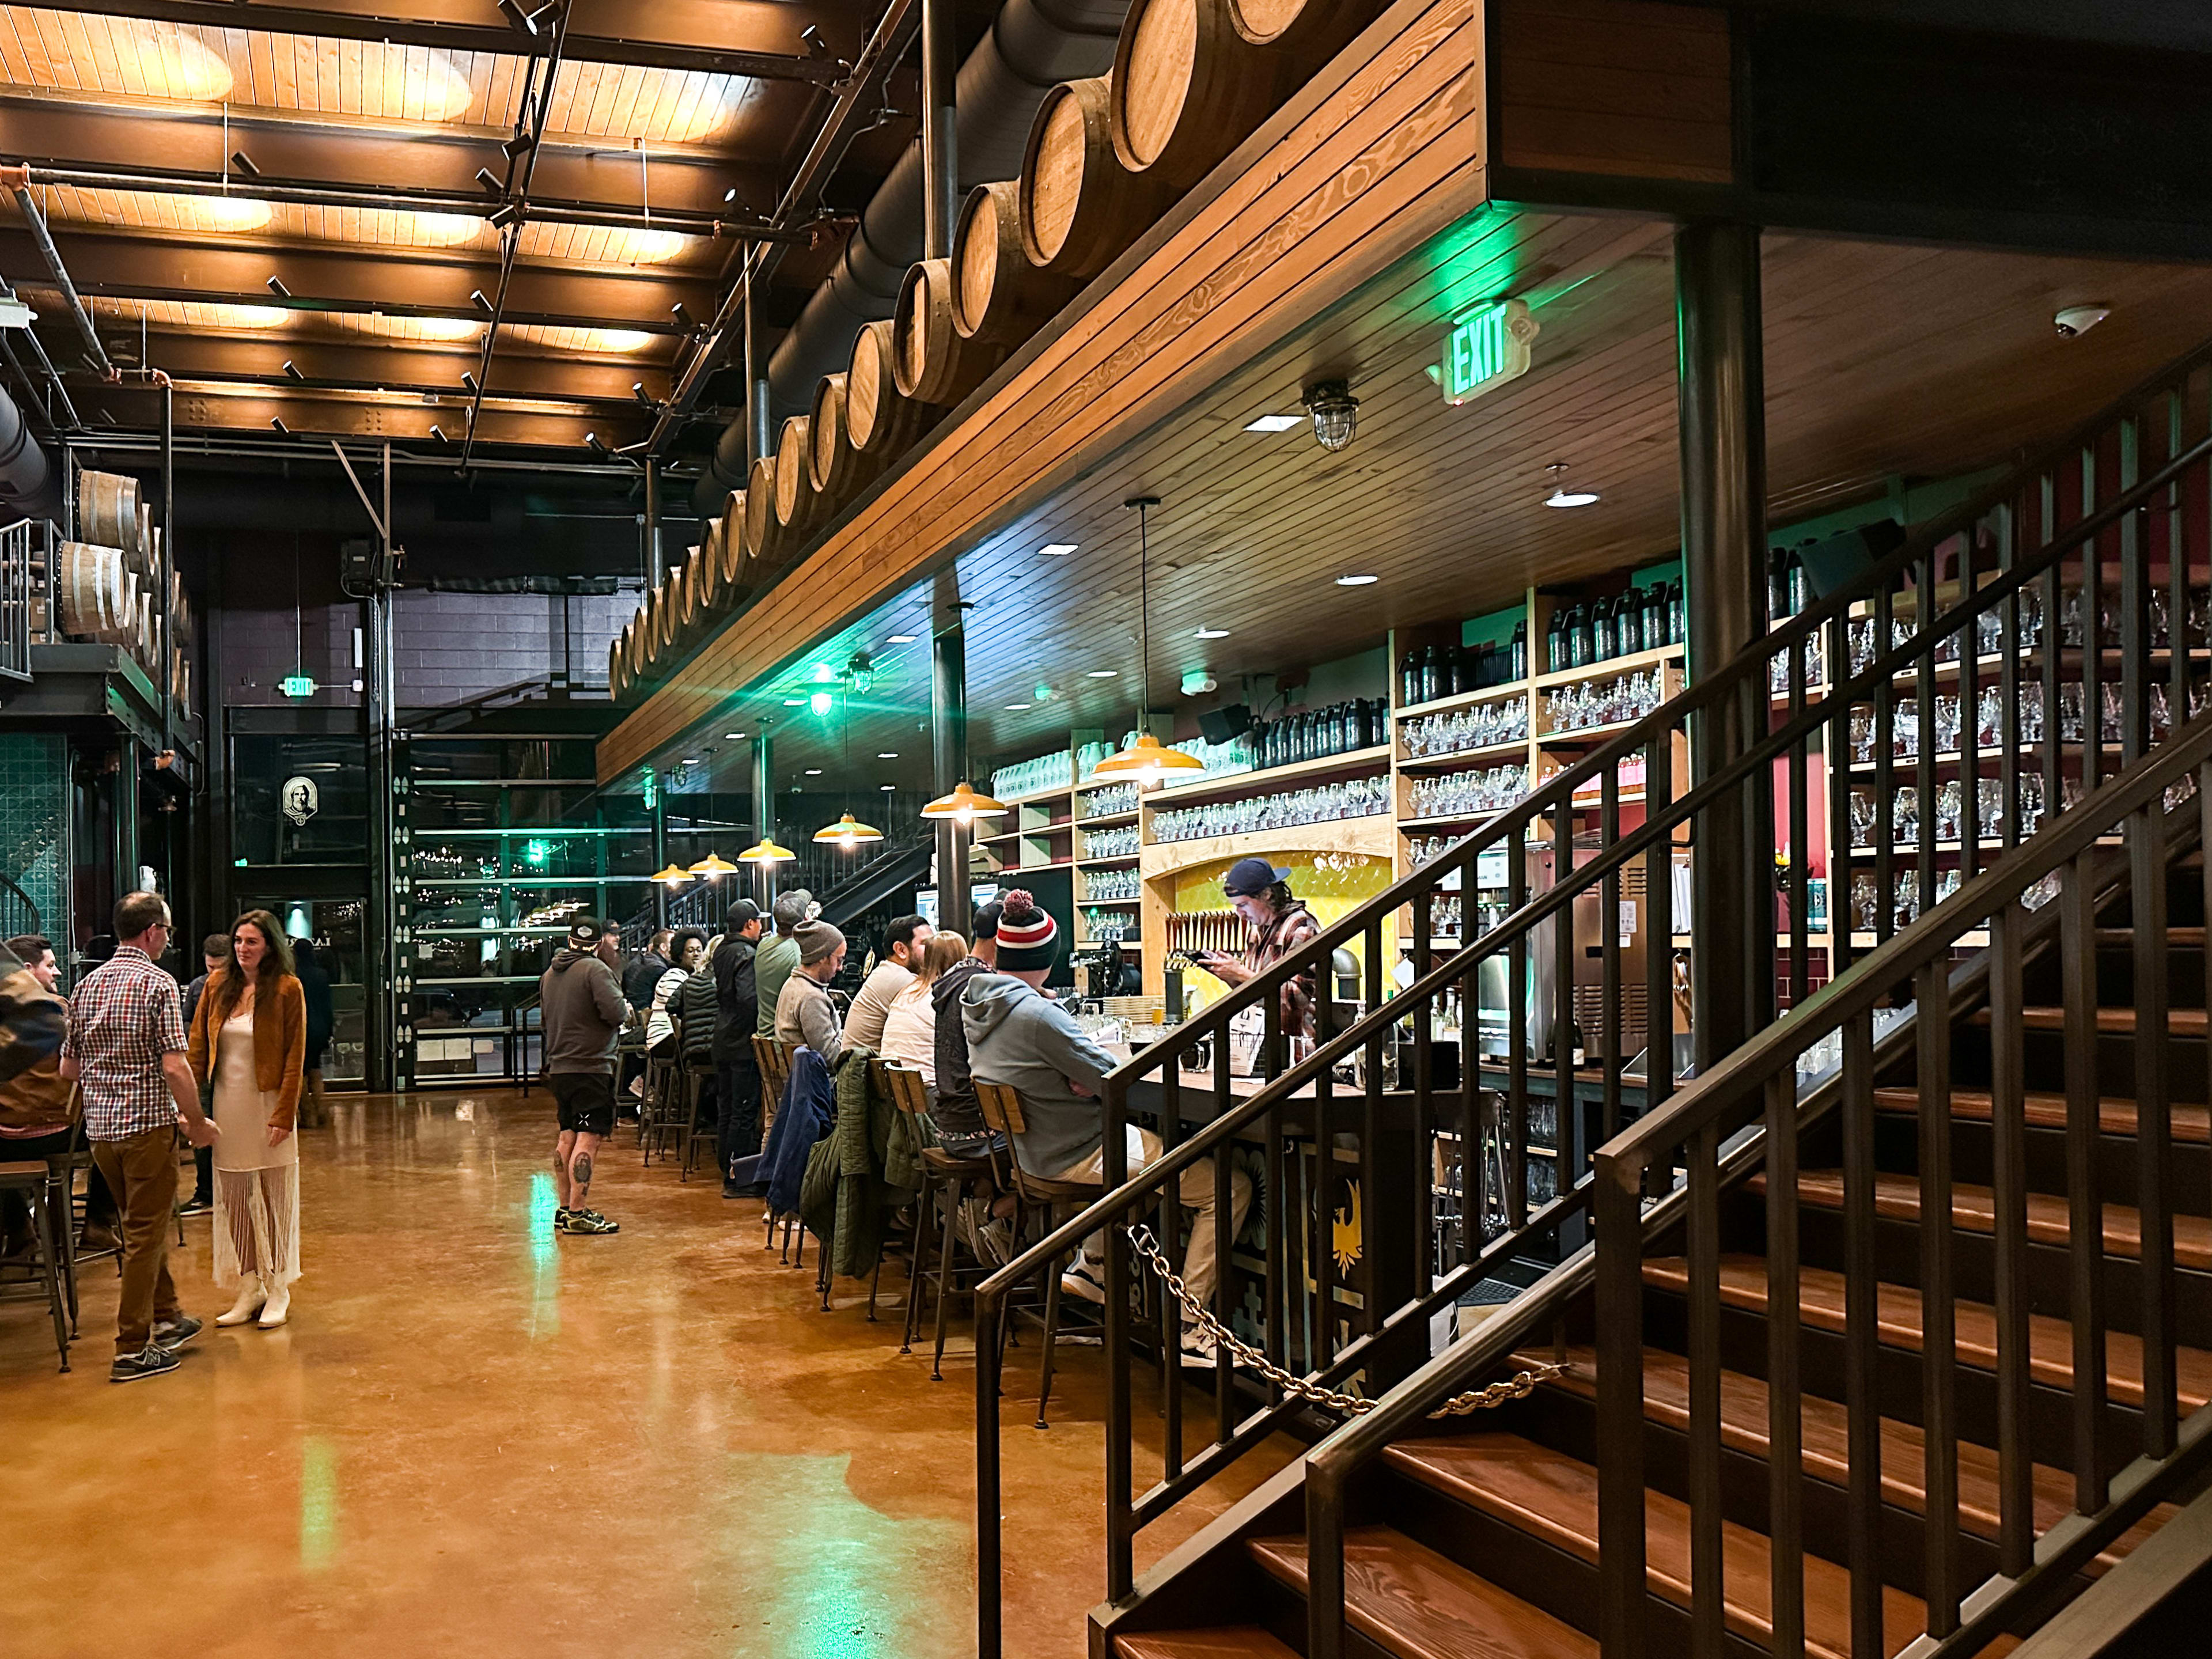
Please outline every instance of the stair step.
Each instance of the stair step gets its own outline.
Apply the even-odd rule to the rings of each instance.
[[[2030,1375],[2040,1385],[2064,1390],[2072,1389],[2070,1326],[2047,1315],[2029,1316]],[[1922,1301],[1917,1289],[1884,1282],[1877,1286],[1878,1339],[1886,1346],[1918,1352],[1922,1347]],[[1844,1282],[1842,1273],[1803,1265],[1799,1270],[1802,1322],[1815,1329],[1840,1334],[1844,1329]],[[1959,1299],[1954,1305],[1958,1363],[1975,1369],[1993,1371],[1996,1360],[1996,1314],[1990,1305]],[[1724,1255],[1719,1263],[1719,1292],[1723,1305],[1764,1316],[1767,1310],[1766,1261],[1753,1255]],[[2139,1408],[2142,1402],[2141,1340],[2135,1333],[2107,1330],[2108,1396],[2114,1403]],[[2212,1400],[2212,1353],[2185,1346],[2176,1349],[2179,1399],[2184,1411],[2196,1410]],[[1687,1293],[1689,1279],[1686,1258],[1655,1256],[1643,1264],[1646,1284],[1677,1293]]]
[[[1508,1432],[1478,1431],[1401,1441],[1385,1449],[1385,1461],[1398,1471],[1594,1565],[1598,1560],[1598,1471],[1582,1461]],[[1765,1535],[1731,1522],[1723,1522],[1725,1621],[1729,1629],[1758,1645],[1771,1644],[1771,1543]],[[1686,1608],[1690,1605],[1691,1531],[1689,1505],[1664,1493],[1646,1491],[1647,1581],[1654,1594]],[[1850,1577],[1846,1568],[1808,1555],[1804,1563],[1807,1652],[1847,1659],[1850,1650]],[[1924,1627],[1924,1604],[1900,1589],[1885,1589],[1885,1651],[1893,1655]]]
[[[1266,1631],[1254,1626],[1146,1632],[1115,1635],[1113,1648],[1119,1659],[1297,1659],[1295,1651]]]
[[[2063,1249],[2071,1242],[2067,1199],[2051,1194],[2032,1193],[2026,1194],[2027,1236],[2032,1243]],[[1922,1214],[1920,1186],[1917,1176],[1878,1172],[1874,1182],[1875,1213],[1887,1218],[1917,1224]],[[2178,1213],[2172,1219],[2175,1261],[2181,1267],[2212,1272],[2212,1218]],[[1955,1182],[1953,1187],[1953,1218],[1959,1231],[1992,1235],[1996,1232],[1996,1203],[1991,1188]],[[2141,1213],[2132,1207],[2110,1204],[2103,1206],[2103,1249],[2108,1255],[2140,1260],[2142,1242]],[[1841,1211],[1844,1203],[1844,1179],[1841,1170],[1806,1170],[1800,1173],[1800,1201],[1821,1209]],[[1761,1173],[1746,1182],[1747,1190],[1764,1194],[1767,1178]]]
[[[2199,1104],[2174,1103],[2170,1106],[2172,1139],[2179,1143],[2212,1145],[2212,1111]],[[2025,1121],[2030,1127],[2063,1130],[2067,1125],[2067,1100],[2063,1094],[2030,1092],[2025,1095]],[[2132,1099],[2105,1097],[2098,1101],[2100,1133],[2114,1137],[2132,1138],[2137,1132],[2137,1107]],[[1993,1096],[1987,1091],[1953,1089],[1949,1097],[1949,1115],[1955,1119],[1980,1122],[1993,1121]],[[1875,1103],[1881,1110],[1918,1115],[1918,1091],[1910,1086],[1876,1089]]]
[[[2170,1009],[2166,1022],[2170,1036],[2200,1038],[2206,1036],[2212,1025],[2204,1009]],[[2130,1007],[2100,1007],[2095,1011],[2096,1030],[2105,1035],[2130,1035],[2136,1030],[2137,1011]],[[2059,1006],[2031,1006],[2021,1010],[2025,1028],[2036,1030],[2064,1030],[2069,1028],[2067,1010]],[[1972,1015],[1972,1024],[1985,1027],[1991,1023],[1990,1012],[1985,1008]]]
[[[1850,1456],[1847,1410],[1842,1403],[1808,1395],[1801,1396],[1800,1428],[1802,1466],[1810,1475],[1835,1486],[1847,1486]],[[1925,1515],[1924,1437],[1918,1425],[1884,1417],[1880,1420],[1881,1482],[1885,1501],[1897,1509]],[[1764,1378],[1724,1370],[1720,1374],[1720,1411],[1723,1443],[1737,1452],[1765,1461],[1769,1452],[1769,1395]],[[1957,1448],[1960,1526],[1963,1531],[1991,1541],[2000,1536],[1999,1463],[1996,1450],[1963,1441]],[[1644,1362],[1644,1398],[1646,1418],[1686,1434],[1689,1426],[1689,1368],[1686,1356],[1647,1347]],[[2039,1534],[2074,1510],[2074,1479],[2064,1471],[2039,1464],[2033,1469],[2035,1528]],[[1567,1348],[1570,1373],[1547,1384],[1553,1389],[1595,1399],[1596,1349],[1584,1346]],[[2097,1558],[2088,1572],[2094,1577],[2117,1563],[2175,1512],[2172,1505],[2163,1506]],[[1516,1363],[1528,1365],[1552,1356],[1533,1352],[1516,1357]]]
[[[1401,1659],[1598,1659],[1596,1641],[1400,1532],[1382,1525],[1346,1528],[1345,1543],[1346,1620],[1349,1626]],[[1268,1574],[1304,1595],[1307,1583],[1307,1545],[1303,1535],[1247,1540],[1249,1553]]]

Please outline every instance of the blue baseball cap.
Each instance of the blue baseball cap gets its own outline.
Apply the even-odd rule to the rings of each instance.
[[[1273,866],[1268,860],[1255,857],[1239,860],[1223,877],[1224,891],[1231,897],[1262,895],[1275,883],[1287,881],[1291,872],[1287,868]]]

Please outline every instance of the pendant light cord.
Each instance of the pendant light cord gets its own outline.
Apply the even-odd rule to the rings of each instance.
[[[1148,587],[1148,508],[1141,501],[1139,504],[1140,534],[1140,705],[1137,729],[1140,737],[1149,732],[1149,617]]]

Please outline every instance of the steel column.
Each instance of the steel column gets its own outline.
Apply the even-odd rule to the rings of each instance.
[[[642,550],[646,589],[648,596],[664,572],[660,533],[661,514],[659,469],[657,459],[648,454],[643,463],[644,510],[642,519]]]
[[[964,661],[964,630],[957,621],[935,633],[932,643],[932,750],[933,793],[939,796],[951,793],[965,778],[968,765]],[[969,921],[968,860],[971,828],[946,818],[937,823],[935,837],[939,926],[966,933]]]
[[[174,567],[175,505],[173,468],[173,388],[165,376],[160,382],[161,498],[161,551],[158,564],[160,629],[155,679],[161,710],[162,751],[173,756],[175,746],[172,715],[173,688],[171,675],[173,629],[172,600]]]
[[[760,267],[753,250],[746,250],[745,273],[743,278],[742,325],[748,447],[748,480],[750,464],[769,455],[771,418],[769,389],[766,371],[767,357],[755,296],[755,281]]]
[[[775,827],[773,783],[773,742],[764,721],[753,739],[751,781],[752,808],[757,842],[764,843],[772,841]],[[763,862],[757,866],[758,902],[764,915],[772,908],[776,892],[777,872],[774,862]]]
[[[1765,456],[1759,230],[1739,223],[1695,223],[1678,230],[1674,246],[1678,313],[1680,474],[1689,673],[1693,682],[1716,673],[1765,631]],[[1770,790],[1750,788],[1738,804],[1725,804],[1699,815],[1693,834],[1692,977],[1696,1057],[1702,1072],[1765,1023],[1760,1011],[1772,1001],[1771,916],[1757,915],[1753,897],[1771,860],[1771,815],[1758,809]],[[1690,744],[1692,780],[1701,783],[1764,733],[1759,687],[1746,682],[1742,696],[1693,718]]]
[[[959,206],[956,124],[956,82],[958,66],[954,27],[954,0],[921,0],[921,130],[926,258],[949,258]]]
[[[649,819],[651,842],[651,856],[656,873],[667,868],[669,860],[666,825],[666,798],[667,781],[664,774],[653,793]],[[669,884],[656,878],[653,884],[655,927],[668,927]]]
[[[372,1091],[392,1089],[397,1072],[398,1023],[392,986],[395,956],[392,922],[398,861],[393,831],[392,730],[394,723],[389,578],[392,556],[392,460],[388,443],[384,447],[378,562],[364,600],[363,718],[368,788],[368,927],[365,932],[366,1078]]]

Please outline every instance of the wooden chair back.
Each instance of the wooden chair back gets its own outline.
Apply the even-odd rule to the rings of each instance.
[[[988,1127],[995,1132],[1010,1135],[1024,1133],[1026,1130],[1024,1113],[1018,1091],[1009,1085],[974,1079],[973,1083],[981,1111]]]
[[[921,1073],[917,1067],[876,1060],[872,1064],[879,1072],[886,1091],[896,1108],[908,1115],[920,1116],[928,1109],[928,1095]]]

